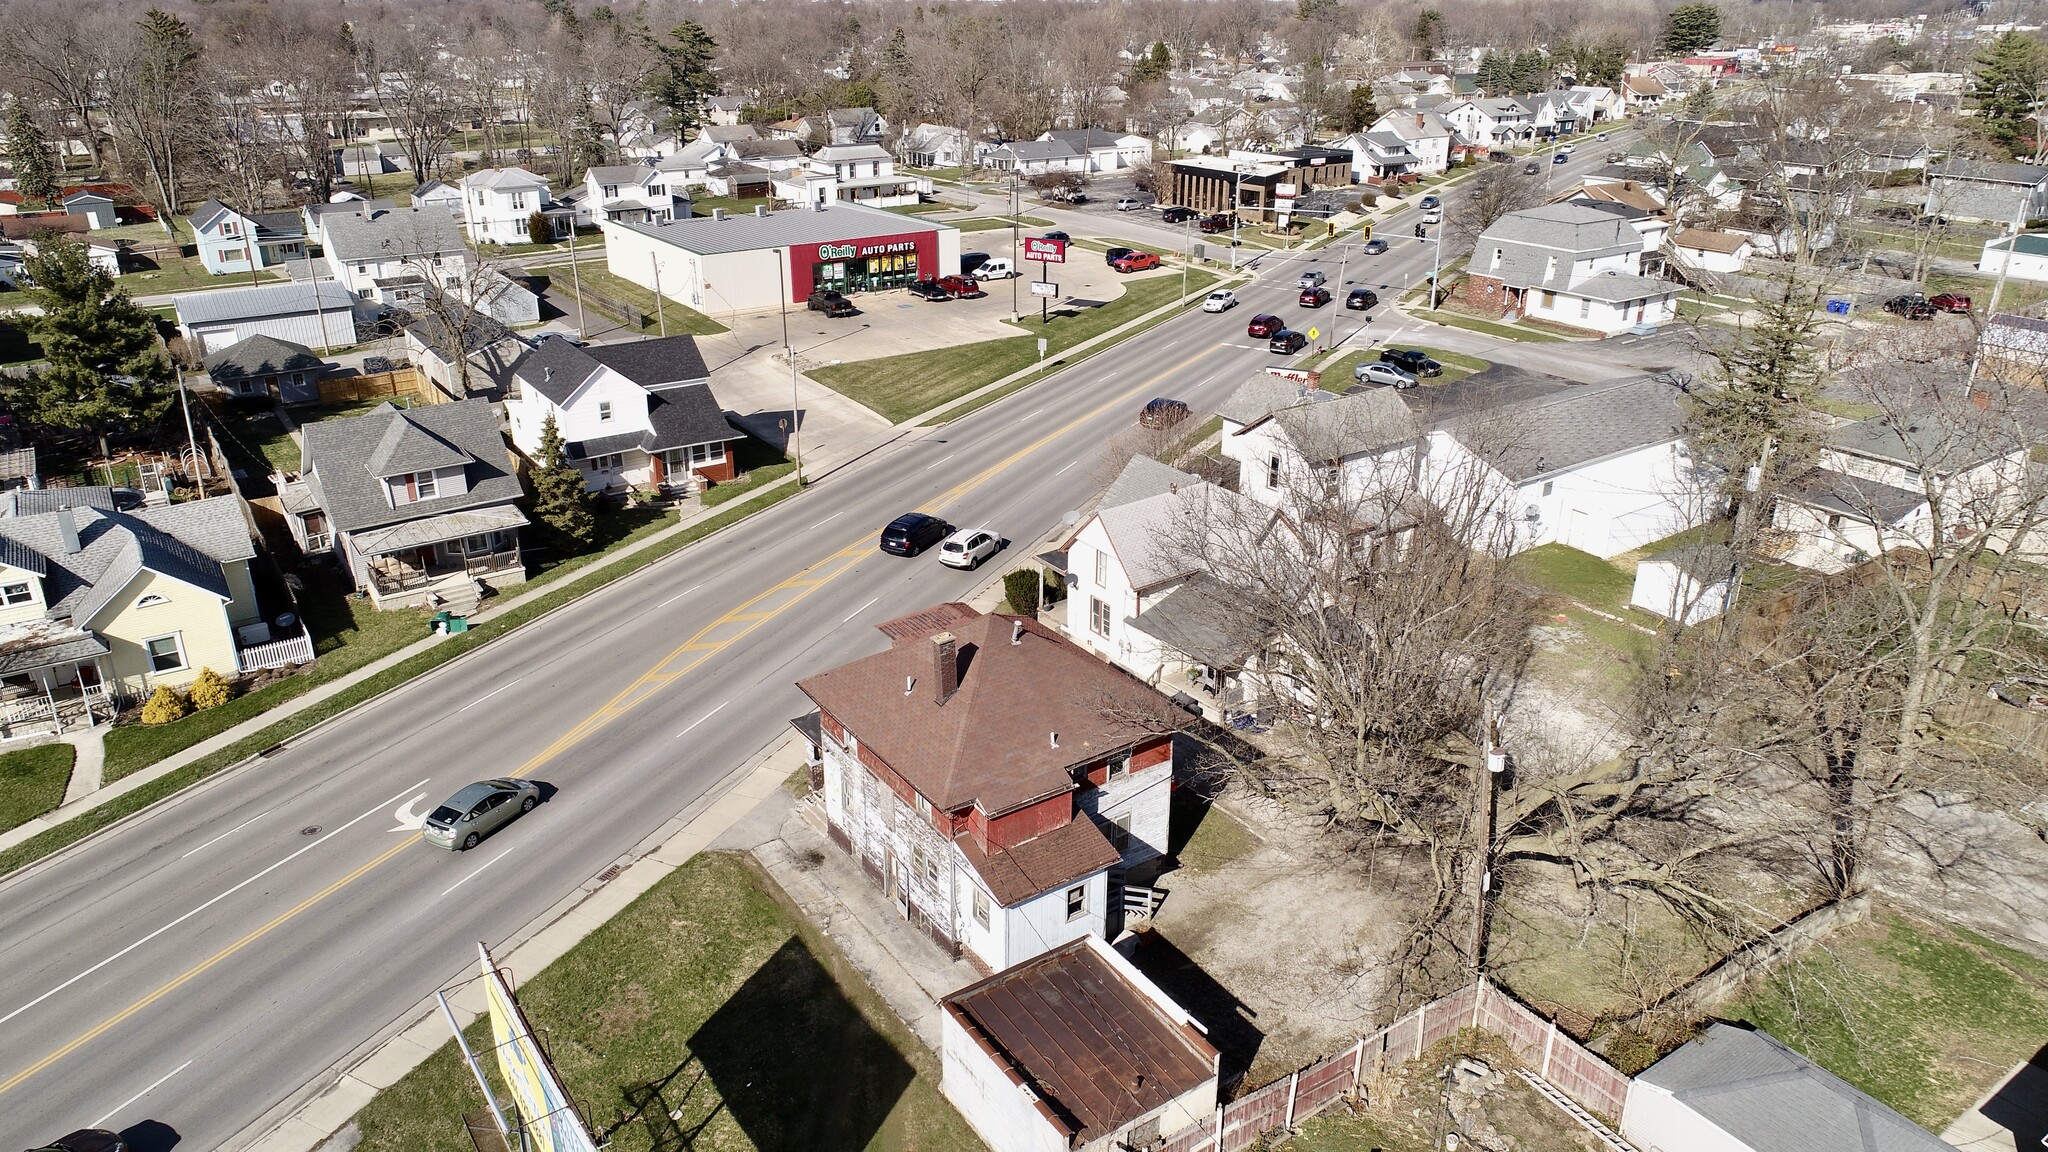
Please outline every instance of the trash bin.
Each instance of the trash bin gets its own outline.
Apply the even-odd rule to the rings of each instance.
[[[466,632],[469,627],[467,618],[458,616],[449,616],[446,622],[446,629],[449,634],[458,634]]]

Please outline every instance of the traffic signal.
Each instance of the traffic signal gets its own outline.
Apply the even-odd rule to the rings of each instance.
[[[1362,231],[1362,239],[1369,241],[1372,237],[1373,226],[1371,221],[1367,221],[1363,226]]]

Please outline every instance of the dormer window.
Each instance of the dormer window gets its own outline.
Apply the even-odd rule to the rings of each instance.
[[[0,585],[0,604],[11,606],[29,603],[35,599],[31,585],[25,582]]]
[[[394,504],[407,504],[435,498],[438,494],[438,482],[434,472],[424,471],[391,478],[390,487]]]

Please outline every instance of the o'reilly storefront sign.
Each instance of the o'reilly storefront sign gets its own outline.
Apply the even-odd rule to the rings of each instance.
[[[846,291],[872,291],[905,286],[924,277],[921,267],[924,258],[936,259],[935,240],[927,253],[919,250],[925,246],[917,239],[883,238],[874,240],[818,244],[811,266],[812,286]]]

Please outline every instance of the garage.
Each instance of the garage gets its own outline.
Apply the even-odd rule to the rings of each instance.
[[[333,281],[294,282],[177,293],[172,300],[180,333],[203,356],[226,349],[252,336],[264,335],[323,351],[356,343],[355,300],[344,287]]]
[[[960,232],[952,226],[854,204],[834,203],[775,211],[760,206],[752,213],[715,212],[709,217],[650,224],[613,221],[605,224],[607,262],[611,273],[702,312],[715,315],[765,311],[790,303],[803,303],[816,287],[850,294],[903,287],[915,281],[960,273]]]

